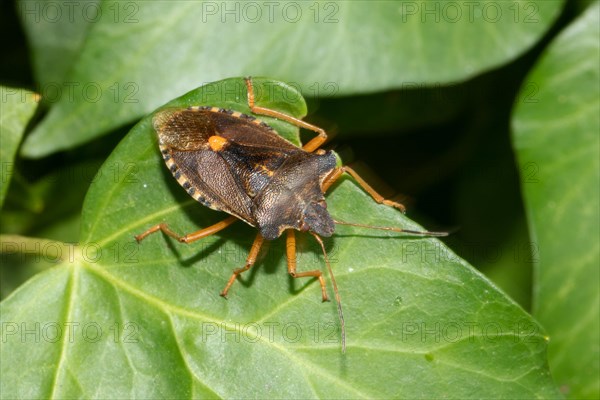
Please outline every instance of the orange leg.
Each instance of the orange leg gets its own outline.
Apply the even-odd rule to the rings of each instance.
[[[264,241],[264,238],[258,233],[252,245],[251,249],[247,258],[245,266],[241,268],[234,269],[232,275],[227,283],[225,287],[220,294],[221,296],[226,298],[229,289],[239,275],[244,272],[251,268],[254,264]]]
[[[231,216],[215,224],[192,233],[182,236],[180,236],[171,230],[165,222],[154,226],[139,235],[135,236],[136,241],[139,243],[148,236],[153,233],[160,231],[182,243],[190,243],[211,235],[214,234],[227,227],[238,220],[236,217]]]
[[[365,180],[360,177],[356,171],[347,166],[343,166],[333,170],[331,174],[326,178],[322,185],[322,191],[325,193],[334,182],[345,172],[349,173],[356,181],[377,203],[382,204],[396,208],[405,213],[406,209],[402,204],[386,199],[374,190]]]
[[[302,147],[306,152],[312,152],[320,147],[327,139],[327,133],[321,128],[294,117],[281,112],[258,106],[255,105],[255,101],[252,81],[251,77],[245,78],[247,89],[247,94],[248,104],[252,112],[256,114],[269,116],[283,120],[301,128],[307,129],[315,132],[319,135],[312,139]]]
[[[293,278],[310,277],[315,277],[318,279],[321,286],[322,294],[322,299],[324,302],[329,300],[327,294],[326,290],[326,286],[324,278],[320,270],[315,270],[303,272],[296,272],[296,252],[295,233],[293,229],[287,230],[286,245],[286,252],[288,268],[288,272]]]

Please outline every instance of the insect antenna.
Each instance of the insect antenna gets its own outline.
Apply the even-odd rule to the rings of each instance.
[[[335,278],[327,255],[324,244],[321,238],[315,233],[311,232],[311,233],[315,238],[320,245],[324,255],[325,262],[327,266],[333,286],[335,295],[340,323],[341,330],[342,348],[342,353],[345,353],[346,345],[345,325],[340,296]]]
[[[388,227],[365,225],[366,224],[351,223],[337,220],[333,219],[334,223],[340,225],[345,225],[366,228],[373,229],[390,231],[415,235],[424,236],[441,237],[448,236],[448,232],[419,231],[409,230],[396,227]]]

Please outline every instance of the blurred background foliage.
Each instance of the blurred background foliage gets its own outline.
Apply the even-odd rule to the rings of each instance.
[[[454,251],[484,273],[525,309],[531,312],[535,289],[534,270],[540,261],[540,248],[528,225],[522,190],[523,179],[535,177],[538,165],[517,162],[511,135],[511,118],[515,105],[540,101],[540,81],[525,81],[552,41],[587,9],[597,6],[592,2],[550,2],[559,10],[536,40],[463,74],[423,73],[423,77],[405,78],[398,72],[397,81],[375,79],[371,86],[344,81],[329,94],[323,86],[317,97],[311,97],[310,88],[302,87],[308,101],[309,121],[325,128],[333,136],[330,144],[346,162],[354,165],[383,195],[406,203],[409,216],[432,230],[447,230],[453,232],[445,241]],[[119,123],[107,124],[106,116],[90,114],[82,123],[90,126],[103,125],[102,133],[90,133],[85,139],[77,138],[77,132],[68,130],[55,148],[34,144],[41,126],[58,105],[42,103],[26,129],[25,149],[16,157],[11,180],[1,214],[3,234],[15,234],[73,243],[78,241],[80,214],[84,196],[99,167],[138,118],[165,101],[152,100],[148,105],[138,107],[129,115],[119,115]],[[85,36],[90,28],[83,20],[52,32],[43,40],[43,27],[23,21],[18,14],[19,5],[12,1],[3,1],[0,6],[0,33],[4,42],[0,67],[0,85],[36,91],[45,83],[63,81],[65,76],[77,76],[89,70],[93,50],[85,49],[80,62],[75,64],[81,49],[101,39]],[[32,255],[28,258],[4,254],[2,261],[0,295],[5,298],[26,279],[55,262]],[[567,396],[598,397],[598,382],[591,379],[580,387],[560,386]],[[251,53],[264,47],[259,38],[238,37],[237,41]],[[395,74],[375,58],[367,69],[372,76]],[[273,43],[274,59],[290,64],[295,58]],[[275,72],[264,72],[255,63],[249,73],[271,76]],[[273,78],[294,80],[303,70],[287,75],[283,73]],[[186,83],[169,90],[181,93],[193,88]],[[368,39],[359,46],[366,46],[379,39],[364,32]],[[189,70],[202,75],[203,65],[192,65]],[[206,74],[198,82],[225,78]],[[111,66],[98,65],[95,73]],[[310,57],[310,51],[306,54],[301,51],[299,57]],[[52,50],[58,43],[64,46],[57,51]],[[137,98],[146,105],[142,92]],[[162,66],[156,78],[162,80]],[[315,50],[315,59],[324,56]],[[591,370],[598,372],[597,361]],[[64,107],[63,117],[71,110]],[[365,47],[356,51],[358,58]],[[43,133],[53,135],[50,128]]]

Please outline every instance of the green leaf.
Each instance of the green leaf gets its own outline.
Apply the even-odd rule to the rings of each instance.
[[[40,157],[58,150],[71,148],[136,119],[167,101],[201,84],[231,76],[256,75],[276,76],[301,87],[304,94],[315,97],[372,92],[415,85],[433,85],[467,79],[516,58],[541,38],[560,12],[562,1],[533,0],[508,2],[489,1],[466,4],[442,2],[403,2],[381,1],[375,5],[368,1],[334,2],[236,3],[214,2],[102,2],[102,16],[89,33],[85,45],[62,90],[51,101],[57,102],[41,125],[27,139],[23,151],[27,157]],[[122,10],[121,19],[114,19],[114,9]]]
[[[37,97],[31,92],[19,89],[11,88],[0,86],[0,140],[2,144],[0,151],[1,176],[0,179],[0,207],[2,206],[14,169],[14,162],[16,153],[27,125],[37,106]]]
[[[39,86],[39,90],[44,96],[45,100],[56,100],[55,96],[60,96],[61,88],[67,73],[76,60],[90,26],[99,21],[102,16],[102,12],[100,8],[100,0],[88,0],[73,2],[56,2],[44,0],[25,0],[16,2],[17,12],[20,18],[29,43],[34,75]],[[111,18],[110,14],[103,18]],[[104,12],[110,12],[107,8]]]
[[[535,278],[534,316],[545,325],[550,335],[549,359],[551,370],[559,386],[573,398],[600,398],[599,293],[598,289],[600,260],[599,203],[600,156],[599,151],[600,113],[598,60],[600,55],[599,41],[599,3],[596,3],[556,38],[526,81],[537,88],[536,102],[519,102],[514,115],[514,143],[522,173],[522,184],[530,229],[535,244],[536,256],[539,261]]]
[[[137,124],[105,163],[101,171],[123,171],[119,174],[100,173],[89,191],[84,207],[81,244],[75,255],[21,287],[0,305],[4,344],[1,348],[3,397],[193,398],[219,397],[374,398],[506,398],[559,397],[545,364],[546,334],[528,314],[437,240],[343,226],[326,242],[345,312],[348,349],[342,355],[336,302],[322,303],[318,281],[292,278],[286,273],[284,240],[273,241],[263,250],[256,266],[231,288],[228,301],[218,296],[234,268],[242,266],[256,231],[242,222],[192,245],[184,245],[156,233],[137,245],[132,237],[163,220],[179,233],[190,232],[217,222],[227,216],[199,205],[175,182],[161,159],[150,115]],[[350,179],[344,179],[327,194],[328,208],[340,220],[423,229],[397,211],[376,203]],[[245,92],[224,94],[228,85],[243,87],[243,79],[230,79],[194,90],[166,106],[217,105],[247,112]],[[288,98],[286,110],[300,119],[305,113],[305,103],[295,90],[281,83],[256,78],[255,86],[279,88],[259,99],[259,106],[284,108],[270,93]],[[321,251],[309,235],[298,234],[298,270],[325,269]],[[276,128],[288,137],[297,136],[297,129],[279,121]]]
[[[86,160],[85,162],[73,163],[52,169],[43,178],[33,182],[26,181],[21,177],[15,176],[0,214],[0,233],[9,236],[0,236],[2,243],[2,261],[0,265],[0,299],[4,298],[36,273],[48,269],[60,261],[61,254],[56,254],[56,248],[63,242],[76,244],[79,240],[81,211],[83,200],[88,189],[102,163],[97,160]],[[11,238],[12,235],[34,236],[47,239],[43,242],[31,240],[23,241]],[[22,250],[29,250],[34,254],[24,255]]]

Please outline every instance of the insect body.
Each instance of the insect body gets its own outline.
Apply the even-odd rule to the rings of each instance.
[[[159,146],[167,165],[178,181],[199,202],[216,210],[224,211],[258,228],[262,237],[269,240],[276,239],[285,229],[309,230],[321,236],[331,236],[334,230],[333,220],[326,211],[325,201],[321,186],[337,165],[333,152],[307,152],[281,137],[268,126],[253,118],[237,112],[211,107],[191,107],[183,110],[167,110],[160,113],[154,118],[154,126],[159,136]]]
[[[152,122],[158,137],[160,150],[168,168],[181,186],[195,199],[204,205],[231,215],[223,221],[185,236],[179,236],[164,223],[154,226],[135,238],[139,242],[150,234],[160,231],[184,243],[190,243],[220,231],[239,219],[259,229],[250,251],[245,266],[234,270],[221,295],[225,297],[238,276],[254,264],[264,239],[273,240],[286,232],[286,254],[289,274],[295,278],[312,277],[319,279],[323,301],[328,300],[325,281],[320,270],[296,272],[295,231],[307,231],[313,235],[322,248],[334,287],[342,329],[342,345],[345,349],[344,323],[339,294],[321,237],[332,236],[336,224],[344,224],[416,234],[441,236],[445,233],[407,231],[400,228],[368,226],[335,221],[327,211],[324,193],[344,172],[348,172],[377,202],[404,210],[403,205],[385,199],[377,193],[348,166],[336,167],[336,158],[332,152],[319,149],[327,137],[322,129],[286,114],[254,105],[253,81],[246,79],[248,104],[252,112],[277,118],[303,128],[319,133],[301,148],[282,138],[268,125],[253,117],[234,111],[210,107],[190,107],[186,109],[167,109],[156,114]]]

